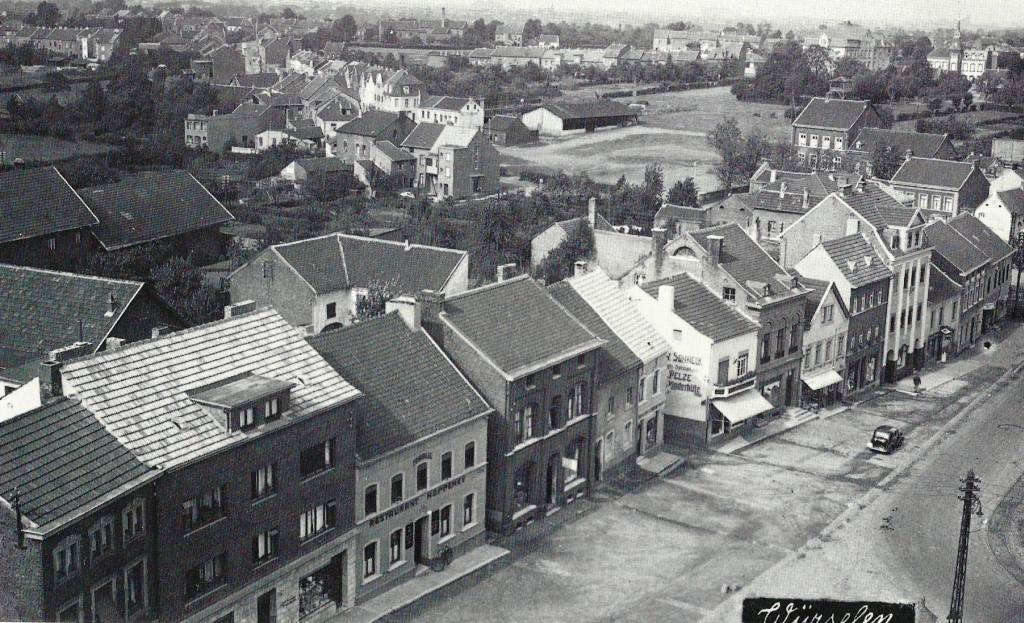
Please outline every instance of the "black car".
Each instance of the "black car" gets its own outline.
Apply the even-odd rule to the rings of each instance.
[[[876,428],[868,445],[871,450],[887,454],[891,453],[901,446],[904,440],[904,435],[898,428],[888,425],[884,425]]]

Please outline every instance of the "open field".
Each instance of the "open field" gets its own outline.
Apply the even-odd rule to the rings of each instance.
[[[112,146],[95,143],[67,141],[50,137],[23,135],[0,135],[0,151],[4,151],[8,163],[17,157],[27,161],[53,162],[77,156],[86,155],[102,154],[111,151]]]
[[[642,183],[645,166],[657,161],[663,167],[666,188],[677,180],[692,176],[703,193],[721,187],[711,169],[718,156],[707,146],[706,134],[727,116],[735,117],[744,133],[759,128],[772,138],[787,138],[790,134],[789,124],[783,115],[785,107],[775,105],[737,102],[726,86],[718,88],[648,95],[641,98],[648,102],[648,113],[641,118],[641,125],[600,131],[595,133],[554,140],[530,146],[501,148],[502,162],[512,172],[524,167],[535,170],[562,171],[572,174],[586,171],[595,181],[613,183],[623,174],[630,183]]]

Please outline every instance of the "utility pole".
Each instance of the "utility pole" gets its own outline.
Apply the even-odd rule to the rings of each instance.
[[[966,568],[971,518],[972,513],[976,511],[979,517],[982,513],[980,500],[976,497],[980,489],[978,484],[980,480],[975,477],[973,470],[969,470],[965,479],[960,480],[964,483],[960,490],[963,494],[957,498],[964,501],[958,552],[950,610],[947,619],[947,623],[962,623]]]

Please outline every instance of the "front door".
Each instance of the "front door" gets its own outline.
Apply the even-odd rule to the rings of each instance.
[[[785,398],[785,406],[789,406],[793,404],[794,375],[794,371],[790,369],[787,373],[786,381]]]
[[[554,505],[556,500],[557,482],[557,471],[554,463],[554,459],[552,459],[547,466],[545,499],[547,504]]]
[[[276,589],[273,589],[257,597],[257,623],[276,623]]]
[[[429,551],[429,515],[416,519],[414,531],[414,546],[415,550],[414,557],[416,564],[428,564],[430,558]]]

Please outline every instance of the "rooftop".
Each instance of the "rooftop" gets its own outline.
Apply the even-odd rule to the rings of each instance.
[[[193,401],[208,405],[225,409],[231,409],[266,398],[292,388],[296,383],[282,381],[253,374],[247,374],[241,378],[224,383],[191,395]]]
[[[0,243],[4,243],[49,235],[59,232],[91,226],[99,222],[96,216],[55,168],[51,166],[31,169],[15,170],[0,174]]]
[[[965,212],[960,214],[948,221],[949,225],[981,251],[993,262],[998,262],[1014,252],[1013,248],[999,237],[995,232],[973,215]]]
[[[636,111],[621,103],[612,100],[603,99],[594,101],[580,102],[546,103],[542,107],[561,119],[595,118],[612,117],[632,117],[637,115]]]
[[[446,127],[447,125],[425,122],[417,124],[409,134],[402,142],[402,146],[404,147],[431,150]]]
[[[1024,188],[1016,188],[1008,191],[997,192],[998,197],[1012,214],[1019,215],[1024,215]]]
[[[616,378],[630,369],[639,366],[643,363],[606,323],[582,296],[565,280],[547,287],[548,292],[571,314],[592,332],[606,341],[599,350],[598,381],[603,383]]]
[[[985,265],[989,260],[988,256],[949,224],[940,221],[929,224],[924,230],[928,242],[934,247],[934,252],[943,257],[960,272],[965,275]]]
[[[800,126],[839,130],[850,130],[864,113],[871,106],[869,101],[833,99],[814,97],[793,122],[793,126]]]
[[[399,120],[400,114],[379,110],[368,110],[358,117],[338,127],[337,132],[343,134],[350,134],[370,137],[375,138],[381,134],[393,124]]]
[[[850,149],[871,154],[876,147],[884,141],[890,145],[897,154],[904,155],[908,150],[913,155],[930,158],[935,156],[948,140],[948,134],[935,134],[889,130],[878,128],[863,128],[851,144]]]
[[[700,333],[717,342],[748,333],[757,332],[758,328],[756,324],[739,313],[736,309],[720,300],[705,287],[685,273],[661,280],[645,283],[642,289],[657,300],[660,286],[667,285],[674,287],[674,313]]]
[[[858,233],[841,238],[829,240],[822,242],[822,246],[846,280],[850,283],[852,288],[857,288],[884,279],[892,277],[893,273],[884,263],[870,243],[865,238],[863,233]]]
[[[780,285],[779,276],[789,274],[735,222],[697,230],[688,234],[707,251],[709,251],[708,236],[719,236],[723,237],[720,265],[736,282],[755,298],[760,299],[763,295],[763,290],[752,288],[752,283],[769,284],[778,291]],[[787,284],[784,289],[789,289]]]
[[[973,163],[926,158],[913,157],[905,162],[894,175],[891,181],[895,185],[900,184],[917,185],[950,189],[956,190],[962,187],[975,169]]]

